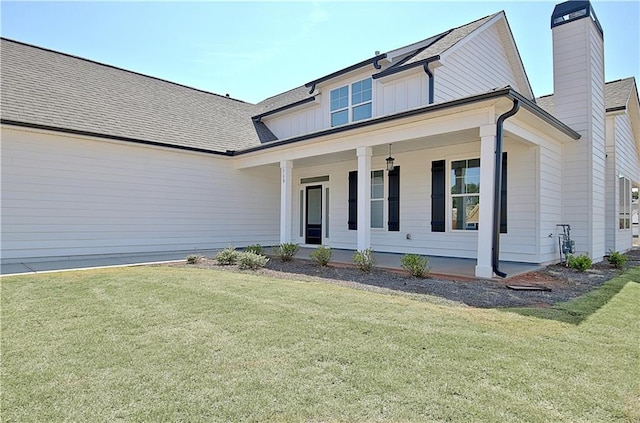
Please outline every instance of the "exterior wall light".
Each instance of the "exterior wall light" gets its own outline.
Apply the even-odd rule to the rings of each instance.
[[[392,157],[391,156],[391,144],[389,144],[389,156],[390,157],[386,158],[386,168],[388,172],[390,172],[394,170],[394,160],[396,160]]]

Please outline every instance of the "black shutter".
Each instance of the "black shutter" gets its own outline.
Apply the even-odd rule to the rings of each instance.
[[[357,187],[358,183],[357,178],[358,171],[350,171],[349,174],[349,190],[348,207],[349,208],[348,215],[348,230],[357,230]]]
[[[501,200],[500,229],[500,233],[507,233],[507,154],[505,151],[502,156],[502,169],[501,192]]]
[[[432,215],[431,228],[432,232],[445,232],[446,198],[445,194],[446,182],[445,160],[432,161],[432,196],[431,194]]]
[[[400,195],[400,166],[395,166],[393,170],[388,173],[389,181],[388,213],[389,217],[388,226],[388,231],[399,231],[399,227]]]

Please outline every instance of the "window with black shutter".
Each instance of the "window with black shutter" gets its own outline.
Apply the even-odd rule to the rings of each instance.
[[[400,208],[400,166],[395,166],[393,170],[388,173],[389,181],[388,213],[389,218],[388,221],[388,231],[399,231],[399,222],[400,218],[399,214]]]
[[[348,178],[349,182],[348,197],[348,230],[357,230],[357,187],[358,183],[357,178],[358,171],[351,171]]]
[[[501,182],[501,201],[500,228],[500,233],[507,233],[507,154],[505,151],[502,156],[502,177]]]
[[[432,213],[432,217],[431,226],[432,232],[445,232],[446,198],[445,194],[446,182],[446,160],[432,161],[432,193],[431,197]]]
[[[432,220],[431,224],[432,228],[432,232],[445,232],[446,198],[446,160],[432,161]],[[508,178],[507,163],[507,153],[505,152],[502,157],[502,172],[500,218],[500,233],[507,233],[507,182]]]

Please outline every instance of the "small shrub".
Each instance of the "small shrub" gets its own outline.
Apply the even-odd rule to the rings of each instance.
[[[611,250],[610,249],[607,258],[608,263],[616,268],[620,268],[624,266],[626,264],[627,260],[627,256],[622,254],[619,252]]]
[[[283,261],[290,261],[295,256],[299,249],[298,244],[290,243],[284,243],[277,246],[273,247],[274,254],[279,257]]]
[[[583,255],[574,256],[569,254],[567,262],[568,266],[581,272],[583,272],[587,269],[591,267],[592,261],[588,256],[583,254]]]
[[[186,258],[186,262],[189,264],[195,264],[199,262],[202,258],[202,256],[193,254],[192,255],[188,255]]]
[[[244,270],[255,270],[264,267],[268,263],[269,259],[262,255],[251,252],[242,252],[237,254],[237,260],[238,268]]]
[[[359,269],[365,272],[370,272],[375,266],[375,258],[373,254],[373,250],[370,248],[360,251],[356,251],[353,256],[353,260]]]
[[[239,252],[235,250],[235,248],[230,246],[219,252],[215,257],[218,264],[223,265],[233,265],[237,263]]]
[[[259,255],[263,255],[264,249],[260,244],[254,244],[256,245],[251,245],[247,246],[244,250],[246,252],[251,252]]]
[[[326,266],[331,259],[332,255],[332,249],[328,247],[320,246],[317,249],[310,253],[310,256],[313,261],[320,266]]]
[[[401,267],[409,272],[412,276],[420,278],[424,277],[428,274],[430,270],[428,266],[429,258],[425,257],[414,254],[407,254],[402,257],[401,262]]]

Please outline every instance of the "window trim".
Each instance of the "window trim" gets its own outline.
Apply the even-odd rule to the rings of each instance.
[[[618,203],[618,231],[627,231],[631,230],[633,226],[631,221],[632,219],[632,188],[630,179],[622,175],[619,175],[618,180],[618,196],[619,194]]]
[[[345,84],[334,88],[329,91],[329,119],[330,127],[333,128],[338,127],[372,118],[374,115],[373,103],[374,93],[374,85],[372,77],[367,77],[362,79]],[[361,83],[368,80],[371,82],[371,97],[368,101],[363,101],[353,104],[353,95],[354,85]],[[347,106],[332,109],[332,95],[334,92],[347,88]],[[371,115],[365,118],[358,119],[354,119],[355,109],[367,105],[371,105]],[[333,119],[335,114],[340,113],[346,111],[347,113],[347,120],[345,123],[335,124],[334,126]]]
[[[385,207],[387,202],[386,195],[387,194],[386,183],[384,175],[385,171],[382,169],[372,169],[371,172],[370,199],[370,229],[375,230],[385,230]],[[382,192],[381,197],[377,198],[373,198],[374,176],[374,172],[380,172],[382,176]],[[382,203],[381,209],[382,213],[381,220],[381,226],[377,227],[373,227],[373,205],[374,201]]]
[[[446,186],[445,191],[447,200],[446,223],[447,231],[455,233],[478,233],[478,227],[474,230],[470,229],[453,229],[453,198],[461,198],[473,196],[478,198],[478,205],[480,205],[480,189],[478,189],[478,193],[473,193],[453,194],[451,191],[452,182],[451,177],[452,166],[453,162],[478,160],[479,164],[478,168],[479,170],[481,165],[480,161],[480,157],[471,157],[467,156],[448,160],[447,159],[446,176]]]

